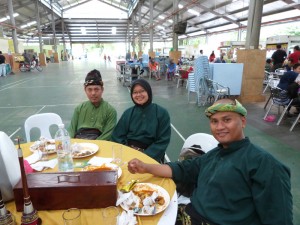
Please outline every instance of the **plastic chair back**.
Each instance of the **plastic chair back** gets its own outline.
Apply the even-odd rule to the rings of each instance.
[[[31,141],[30,134],[30,130],[33,128],[37,128],[40,130],[41,136],[42,136],[48,139],[52,139],[53,138],[51,135],[50,130],[50,126],[53,125],[57,125],[62,123],[62,119],[61,118],[58,114],[52,113],[44,113],[40,114],[36,114],[31,116],[27,118],[24,125],[27,142],[29,142]]]
[[[193,145],[200,145],[203,151],[206,153],[216,147],[219,143],[212,135],[204,133],[197,133],[190,135],[185,141],[182,148],[187,148],[192,146]]]
[[[13,189],[13,188],[21,178],[20,166],[19,163],[18,154],[14,144],[11,139],[7,136],[7,134],[1,131],[0,132],[0,186],[2,194],[3,200],[6,201],[10,200],[14,198]]]

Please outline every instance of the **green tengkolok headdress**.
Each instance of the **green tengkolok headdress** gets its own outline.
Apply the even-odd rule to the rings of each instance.
[[[241,103],[235,99],[235,101],[231,103],[216,103],[206,109],[205,112],[206,116],[209,117],[218,112],[235,112],[241,114],[242,116],[246,116],[247,114],[247,110],[243,107]]]

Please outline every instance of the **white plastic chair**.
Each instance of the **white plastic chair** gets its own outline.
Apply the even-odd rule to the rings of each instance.
[[[216,147],[217,147],[218,143],[219,143],[212,135],[204,133],[197,133],[190,135],[185,141],[182,148],[186,148],[190,147],[194,145],[200,145],[202,150],[206,153]],[[191,200],[187,197],[181,195],[178,199],[178,204],[188,204],[190,201]]]
[[[0,132],[0,186],[2,194],[3,200],[6,201],[10,200],[14,198],[13,189],[13,188],[21,178],[21,175],[19,161],[17,151],[14,144],[11,139],[7,136],[7,134],[1,131]]]
[[[51,139],[53,138],[51,135],[50,130],[50,126],[53,125],[57,125],[62,123],[62,119],[61,118],[58,114],[52,113],[43,113],[41,114],[36,114],[31,116],[27,118],[24,125],[27,142],[29,142],[31,141],[30,134],[30,130],[33,128],[38,128],[42,134],[39,134],[47,139]]]
[[[187,148],[192,146],[193,145],[200,145],[203,151],[206,153],[217,146],[219,142],[215,139],[212,135],[204,133],[196,133],[191,135],[185,140],[185,141],[182,148]]]

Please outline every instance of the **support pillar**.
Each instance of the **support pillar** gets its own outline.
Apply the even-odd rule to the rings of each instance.
[[[259,38],[260,34],[261,20],[263,8],[263,1],[259,0],[250,0],[249,7],[249,12],[247,28],[247,33],[245,47],[247,49],[258,49],[259,45]]]
[[[149,57],[150,55],[150,51],[152,54],[153,50],[153,0],[150,0],[150,8],[149,6],[150,14],[150,41],[149,39],[150,44]],[[155,55],[154,56],[155,58]]]
[[[16,29],[15,20],[13,15],[14,13],[13,9],[13,5],[12,0],[7,0],[8,8],[9,15],[12,27],[12,36],[13,40],[14,50],[15,53],[19,53],[18,42],[17,37],[17,33]]]
[[[173,47],[174,51],[178,51],[178,33],[177,35],[174,31],[174,26],[178,24],[178,13],[174,13],[173,18]],[[177,0],[173,0],[173,12],[177,12],[178,10],[178,5],[179,1]]]
[[[42,37],[40,25],[40,21],[39,6],[39,0],[36,0],[35,8],[36,12],[37,27],[38,31],[39,41],[39,51],[40,49],[39,53],[43,53],[43,48]],[[40,64],[43,66],[45,65]],[[41,60],[40,61],[41,63]]]
[[[242,84],[241,93],[239,100],[244,103],[257,102],[261,102],[265,101],[265,96],[262,95],[263,83],[265,66],[266,54],[266,50],[258,50],[259,43],[259,39],[261,23],[261,19],[263,7],[263,1],[259,0],[250,0],[249,7],[249,12],[247,30],[246,45],[245,43],[246,50],[237,50],[237,63],[242,63],[244,64]]]
[[[142,55],[142,50],[143,52],[142,45],[142,21],[141,23],[142,19],[142,15],[141,10],[142,3],[140,1],[138,4],[138,15],[139,13],[138,17],[139,15],[138,24],[139,34],[138,39],[139,37],[138,41],[139,39],[138,43],[139,49],[138,56],[141,57]]]

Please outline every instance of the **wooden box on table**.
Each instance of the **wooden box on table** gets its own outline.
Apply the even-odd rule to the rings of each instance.
[[[96,171],[92,172],[79,172],[57,173],[35,173],[27,174],[27,181],[31,200],[35,209],[40,210],[57,210],[73,208],[87,209],[94,208],[102,208],[114,205],[116,204],[117,196],[117,171]],[[20,181],[14,188],[14,194],[16,207],[17,211],[23,211],[24,200],[23,195],[22,182]]]

